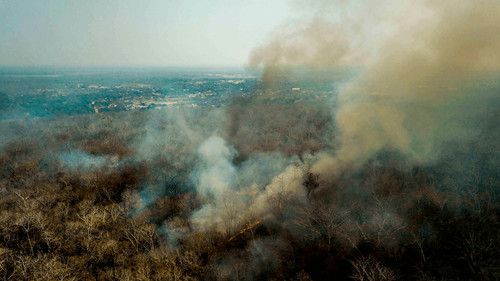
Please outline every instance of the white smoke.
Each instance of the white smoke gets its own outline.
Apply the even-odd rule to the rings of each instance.
[[[234,189],[237,181],[236,178],[236,170],[231,161],[236,155],[234,148],[228,146],[226,142],[221,138],[216,136],[212,136],[202,143],[198,150],[199,158],[200,162],[199,167],[192,175],[198,191],[203,196],[210,196],[216,199],[218,199],[230,190]]]
[[[205,197],[205,204],[192,215],[191,222],[196,230],[205,230],[214,229],[221,232],[233,233],[247,223],[286,210],[289,201],[306,199],[306,191],[302,185],[303,177],[303,172],[298,165],[290,163],[299,161],[295,158],[286,160],[279,154],[273,153],[268,156],[258,155],[242,163],[240,168],[235,167],[232,162],[237,153],[234,148],[230,147],[223,139],[217,136],[211,136],[201,144],[198,150],[200,165],[191,175],[199,194]],[[271,160],[272,155],[277,158]],[[270,184],[261,185],[265,182]]]

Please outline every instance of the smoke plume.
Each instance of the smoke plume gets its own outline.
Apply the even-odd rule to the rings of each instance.
[[[245,161],[238,167],[234,166],[232,159],[236,156],[237,152],[218,136],[211,136],[201,144],[198,150],[200,163],[191,176],[199,194],[207,198],[206,204],[193,214],[192,221],[194,227],[200,230],[216,229],[221,232],[233,233],[245,223],[269,215],[272,208],[276,210],[285,209],[287,202],[304,198],[305,191],[302,185],[302,172],[297,165],[287,165],[292,162],[298,163],[296,158],[287,159],[278,154],[262,155],[257,154]]]
[[[343,10],[332,17],[320,12],[305,24],[298,24],[291,32],[289,25],[282,31],[284,35],[254,50],[250,57],[250,65],[265,65],[264,79],[273,79],[273,73],[283,67],[298,66],[335,66],[348,64],[361,66],[362,72],[355,78],[342,85],[338,94],[338,108],[335,115],[339,136],[339,145],[331,157],[323,155],[313,168],[315,172],[326,174],[346,164],[358,165],[381,149],[395,149],[419,161],[433,161],[443,145],[450,141],[463,141],[471,138],[481,130],[480,120],[493,104],[498,104],[497,94],[498,82],[488,76],[500,68],[500,21],[500,3],[496,1],[465,1],[404,1],[396,6],[384,2],[378,8],[368,4],[355,10],[340,1],[336,4]]]

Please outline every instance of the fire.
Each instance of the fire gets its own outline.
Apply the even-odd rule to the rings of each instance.
[[[245,228],[244,228],[236,234],[231,237],[230,238],[228,241],[229,242],[233,240],[238,236],[251,229],[255,227],[261,223],[262,223],[262,218],[261,220],[257,220],[257,221],[251,224]]]

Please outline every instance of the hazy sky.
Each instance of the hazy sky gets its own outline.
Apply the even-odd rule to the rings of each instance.
[[[289,13],[289,7],[284,0],[153,0],[0,0],[0,65],[100,65],[155,66],[240,66],[246,62],[251,49],[265,42],[273,30],[285,21]]]

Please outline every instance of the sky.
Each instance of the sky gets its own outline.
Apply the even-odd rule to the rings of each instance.
[[[268,40],[271,32],[287,20],[290,8],[286,0],[209,0],[69,0],[0,0],[0,65],[67,66],[160,66],[205,67],[242,66],[247,62],[249,54],[252,49]]]

